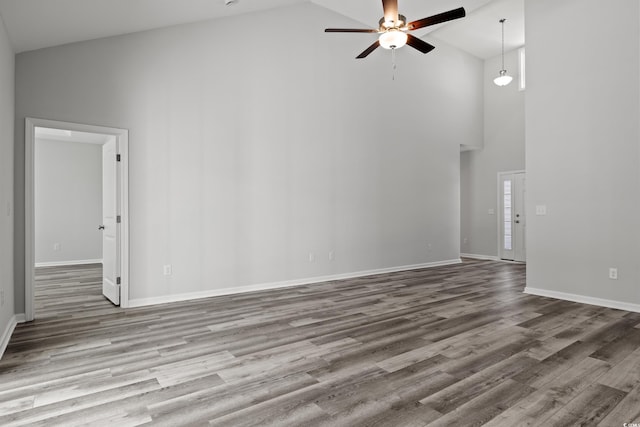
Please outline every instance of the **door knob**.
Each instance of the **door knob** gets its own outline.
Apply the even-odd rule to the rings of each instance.
[[[98,230],[104,230],[105,228],[105,226],[104,225],[100,225],[98,228]]]

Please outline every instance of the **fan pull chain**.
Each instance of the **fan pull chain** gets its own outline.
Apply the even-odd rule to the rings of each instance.
[[[393,48],[391,49],[392,53],[392,81],[395,81],[396,61],[395,52],[395,48]]]

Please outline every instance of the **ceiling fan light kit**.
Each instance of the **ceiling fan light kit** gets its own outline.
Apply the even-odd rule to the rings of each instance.
[[[395,49],[400,48],[407,44],[408,36],[405,32],[398,30],[394,29],[390,29],[379,36],[379,40],[380,46],[386,49]]]
[[[514,79],[507,74],[507,70],[505,69],[504,60],[504,24],[506,20],[505,17],[499,21],[502,26],[502,45],[501,43],[502,48],[501,52],[502,66],[501,70],[499,72],[499,76],[494,79],[494,83],[498,86],[502,87],[508,85]]]
[[[326,28],[324,32],[367,33],[379,33],[378,39],[357,57],[359,59],[364,58],[380,46],[386,49],[394,50],[402,47],[406,44],[425,54],[436,48],[434,46],[408,33],[411,31],[464,17],[466,13],[463,7],[408,23],[405,17],[398,13],[398,4],[397,0],[382,0],[384,16],[380,21],[377,29]]]

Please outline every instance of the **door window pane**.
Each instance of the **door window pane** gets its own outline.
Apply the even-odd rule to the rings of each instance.
[[[505,180],[503,184],[503,215],[504,219],[503,226],[503,233],[504,237],[503,246],[504,250],[512,250],[512,197],[511,193],[512,189],[512,180]]]

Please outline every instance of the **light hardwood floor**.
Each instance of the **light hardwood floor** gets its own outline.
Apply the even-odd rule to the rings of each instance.
[[[567,426],[582,425],[621,426],[626,422],[640,422],[640,314],[524,295],[524,265],[467,260],[463,264],[298,287],[127,310],[115,308],[100,296],[100,266],[38,269],[37,321],[18,326],[0,365],[0,425],[162,425],[387,426],[472,426]]]

